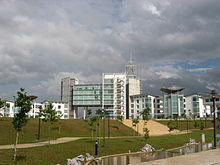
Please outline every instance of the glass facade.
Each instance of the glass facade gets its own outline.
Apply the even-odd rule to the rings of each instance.
[[[167,117],[175,117],[179,116],[184,113],[184,100],[182,95],[175,94],[172,94],[168,95],[164,95],[164,115]]]
[[[113,79],[104,79],[104,83],[103,96],[104,105],[113,105],[113,100],[114,90]]]
[[[195,116],[199,116],[200,111],[199,106],[199,97],[198,96],[194,96],[192,99],[193,103],[192,101],[193,105],[193,115]]]
[[[86,84],[87,85],[74,85],[73,88],[73,105],[80,105],[84,106],[88,105],[101,106],[102,96],[102,91],[101,84],[94,84],[90,85]]]
[[[145,106],[151,108],[152,108],[151,100],[152,102],[151,97],[147,97],[146,99],[145,97]]]

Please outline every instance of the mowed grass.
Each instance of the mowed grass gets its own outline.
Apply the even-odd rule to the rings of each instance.
[[[187,121],[188,123],[188,129],[200,129],[201,123],[203,123],[204,129],[209,128],[213,128],[213,120],[207,120],[203,119],[201,120],[187,120],[189,121],[185,120],[155,120],[158,122],[167,126],[167,123],[170,121],[174,123],[175,123],[175,124],[178,128],[176,129],[181,130],[187,130]],[[216,126],[219,127],[220,125],[220,120],[216,120]],[[194,126],[197,125],[197,127]],[[194,123],[196,122],[197,124]]]
[[[51,135],[51,139],[55,139],[61,137],[90,137],[91,135],[91,130],[87,120],[77,119],[71,119],[67,120],[60,120],[52,126]],[[10,144],[14,144],[15,140],[15,131],[12,124],[12,118],[0,118],[0,145]],[[27,143],[36,142],[38,129],[38,119],[29,119],[27,125],[23,127],[23,131],[20,134],[18,143],[22,144],[23,143]],[[110,136],[131,136],[134,134],[134,130],[124,125],[118,121],[116,120],[110,120]],[[48,140],[49,134],[48,125],[49,124],[42,121],[41,122],[41,129],[40,140],[43,141]],[[99,128],[100,133],[99,133],[102,137],[103,127],[103,119],[100,123],[100,130]],[[107,124],[107,120],[105,120],[105,129],[106,137],[108,133]],[[97,132],[94,132],[95,137],[96,136]]]
[[[80,140],[61,144],[53,145],[52,144],[50,148],[46,146],[26,149],[18,149],[18,156],[19,160],[17,161],[17,165],[25,165],[29,164],[34,165],[52,165],[57,164],[66,165],[66,158],[72,158],[81,154],[89,153],[94,155],[95,140],[87,139],[82,139]],[[213,130],[204,130],[202,131],[198,130],[191,133],[187,134],[151,137],[147,140],[142,137],[125,138],[113,139],[106,139],[105,146],[101,147],[103,143],[101,139],[99,147],[99,156],[115,154],[120,153],[127,153],[129,149],[133,152],[140,151],[138,150],[146,144],[146,143],[150,144],[157,149],[168,149],[178,147],[183,145],[188,142],[189,138],[197,139],[195,141],[200,141],[200,133],[206,133],[206,142],[212,142],[213,138]],[[9,164],[12,162],[13,150],[0,150],[0,162],[3,164]]]

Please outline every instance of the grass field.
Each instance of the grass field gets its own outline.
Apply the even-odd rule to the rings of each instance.
[[[69,119],[70,120],[61,120],[53,125],[51,133],[51,138],[54,139],[61,137],[90,137],[91,135],[91,131],[87,121],[81,119],[77,119],[73,120]],[[12,122],[12,118],[0,118],[0,145],[7,144],[14,144],[15,138],[15,132],[11,122]],[[36,142],[36,138],[38,127],[38,119],[30,119],[20,135],[19,139],[19,143],[25,143]],[[116,120],[110,120],[110,136],[132,136],[135,132],[130,128],[122,124]],[[48,139],[48,124],[41,121],[41,136],[40,141],[44,141]],[[103,121],[101,121],[100,128],[101,135],[102,135],[103,127]],[[107,119],[105,122],[106,128],[105,127],[106,137],[107,135]],[[59,132],[59,127],[61,128]]]
[[[200,129],[201,123],[203,123],[204,128],[213,128],[213,121],[211,120],[206,120],[202,119],[204,120],[187,120],[189,121],[185,120],[171,120],[171,122],[174,122],[176,125],[178,130],[187,130],[187,122],[188,124],[188,129]],[[158,122],[167,126],[167,124],[170,120],[155,120]],[[219,127],[220,127],[220,120],[216,120],[216,126]]]
[[[94,155],[94,149],[95,141],[90,139],[82,139],[80,140],[56,145],[52,145],[50,149],[46,146],[26,149],[19,149],[18,152],[19,160],[16,165],[25,165],[29,164],[34,165],[53,165],[58,163],[62,165],[66,164],[66,158],[72,158],[80,154],[90,153],[90,154]],[[200,139],[200,133],[206,133],[206,142],[212,142],[213,136],[213,130],[205,130],[201,131],[197,130],[191,133],[187,134],[175,135],[164,136],[150,137],[147,141],[142,137],[125,138],[115,139],[106,139],[105,147],[99,146],[99,156],[114,154],[121,153],[126,153],[129,149],[133,152],[137,151],[147,143],[150,144],[157,149],[161,149],[162,148],[167,149],[181,146],[187,142],[191,138],[196,139],[198,142]],[[8,164],[12,162],[13,150],[0,150],[0,162],[3,164]]]

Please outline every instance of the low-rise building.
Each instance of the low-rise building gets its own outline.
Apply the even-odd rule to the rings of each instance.
[[[130,118],[135,119],[142,119],[141,111],[142,113],[144,109],[149,108],[150,108],[151,112],[150,110],[150,118],[154,118],[155,116],[154,102],[155,96],[148,94],[140,94],[138,95],[134,95],[130,96],[131,103],[130,104],[131,109],[130,111],[131,113]]]
[[[191,94],[187,96],[186,97],[186,116],[189,117],[198,117],[196,118],[206,117],[210,116],[211,112],[210,105],[206,104],[204,104],[204,100],[202,96],[200,94],[196,93],[192,94]]]

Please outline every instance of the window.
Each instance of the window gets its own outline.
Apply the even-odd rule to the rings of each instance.
[[[131,108],[134,108],[134,104],[131,104]]]
[[[157,105],[157,108],[160,108],[160,105]]]
[[[136,100],[137,103],[139,103],[139,100]]]
[[[146,105],[142,104],[142,108],[145,108],[145,106]]]
[[[58,109],[61,109],[61,105],[58,105]]]
[[[138,108],[136,109],[139,109],[139,105],[135,106]]]
[[[219,98],[216,98],[216,101],[219,101]]]
[[[134,111],[135,110],[131,109],[131,113],[134,113]]]

